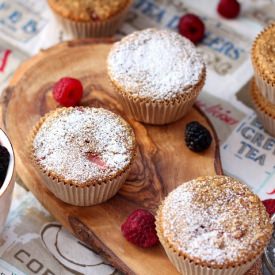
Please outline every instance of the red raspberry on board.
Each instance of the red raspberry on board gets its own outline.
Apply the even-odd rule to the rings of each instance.
[[[148,248],[158,244],[159,241],[157,235],[155,225],[155,217],[148,211],[143,209],[139,209],[130,214],[130,215],[122,225],[121,230],[125,238],[130,242],[140,247],[144,248]]]
[[[53,96],[57,102],[66,107],[75,106],[79,103],[82,97],[83,93],[83,87],[80,81],[77,79],[72,78],[68,77],[64,77],[59,80],[54,86],[53,91]]]
[[[222,16],[225,18],[230,19],[236,18],[239,15],[241,7],[239,2],[236,0],[220,0],[220,1],[217,7],[217,12]]]
[[[201,41],[204,37],[205,30],[205,26],[203,22],[197,15],[189,13],[190,14],[186,14],[180,18],[179,25],[178,24],[179,33],[183,36],[190,40],[195,44],[196,44]]]
[[[262,201],[264,205],[266,208],[266,209],[270,216],[272,216],[275,212],[275,199],[270,199]]]

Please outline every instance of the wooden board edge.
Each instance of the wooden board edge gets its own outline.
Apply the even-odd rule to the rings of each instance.
[[[78,219],[72,216],[69,216],[68,219],[69,223],[74,234],[77,238],[87,244],[97,253],[101,256],[111,265],[115,268],[127,275],[135,275],[136,273],[131,270],[131,268],[118,258],[115,253],[104,244],[87,226]]]

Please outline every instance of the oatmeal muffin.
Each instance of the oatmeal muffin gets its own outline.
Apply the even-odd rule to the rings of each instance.
[[[34,128],[31,141],[31,157],[35,165],[43,175],[45,184],[53,192],[55,196],[70,204],[82,206],[86,206],[100,203],[114,196],[126,179],[135,156],[135,139],[133,130],[121,117],[107,110],[99,108],[70,107],[72,108],[61,108],[51,112],[42,118]]]
[[[272,226],[270,222],[269,216],[259,198],[250,191],[248,187],[237,180],[229,177],[221,176],[207,176],[192,180],[183,184],[170,193],[159,208],[157,215],[156,222],[157,232],[160,240],[168,256],[171,261],[181,273],[191,275],[227,275],[231,274],[242,275],[249,269],[262,254],[271,237],[272,231]]]
[[[132,115],[136,120],[151,124],[166,124],[178,120],[188,112],[204,85],[206,73],[205,66],[195,47],[189,40],[174,32],[166,30],[146,29],[146,30],[135,32],[115,44],[111,50],[107,60],[108,72],[110,79],[117,91],[126,111]]]
[[[85,37],[106,37],[114,35],[117,30],[125,18],[133,0],[48,0],[49,5],[60,23],[64,26],[65,30],[71,33],[76,37],[82,38]]]
[[[255,77],[257,85],[259,89],[263,96],[273,104],[275,104],[275,22],[269,26],[262,32],[258,36],[255,41],[253,45],[251,57],[253,66],[255,73]]]

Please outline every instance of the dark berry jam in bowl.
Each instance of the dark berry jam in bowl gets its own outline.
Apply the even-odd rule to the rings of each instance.
[[[2,159],[0,155],[1,162],[6,160],[6,156],[9,155],[9,160],[6,171],[6,174],[4,178],[3,182],[0,183],[0,233],[2,232],[8,213],[10,208],[12,197],[12,193],[14,188],[15,178],[15,163],[14,152],[11,144],[7,136],[4,131],[0,128],[0,145],[7,149],[8,153],[8,155],[6,151],[7,150],[2,150],[2,157]],[[5,157],[3,157],[4,154]]]

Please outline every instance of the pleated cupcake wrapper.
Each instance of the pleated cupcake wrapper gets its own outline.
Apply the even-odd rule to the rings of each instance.
[[[262,93],[262,94],[270,103],[275,104],[275,84],[273,85],[270,84],[262,78],[260,74],[259,74],[255,68],[254,67],[255,73],[255,80],[260,92]]]
[[[240,266],[230,268],[220,269],[215,269],[207,267],[203,267],[195,264],[187,259],[184,259],[176,254],[172,249],[167,247],[162,243],[166,253],[169,259],[181,274],[187,275],[242,275],[244,274],[251,268],[258,258],[252,261]]]
[[[145,102],[136,100],[132,100],[132,99],[122,94],[120,94],[121,101],[127,113],[129,113],[133,116],[135,120],[150,124],[159,125],[167,124],[176,121],[184,116],[192,107],[197,97],[197,95],[189,100],[181,102],[176,102],[172,104],[168,104],[160,102]]]
[[[174,101],[160,101],[162,102],[147,101],[132,97],[123,92],[117,87],[116,87],[115,83],[111,81],[113,83],[121,102],[127,113],[131,114],[135,120],[149,124],[156,125],[162,125],[174,122],[178,120],[184,116],[192,107],[202,88],[204,84],[205,78],[205,71],[203,76],[199,83],[195,86],[186,95],[179,99]]]
[[[62,26],[64,27],[65,31],[71,34],[76,38],[101,37],[106,37],[113,36],[121,25],[125,19],[133,1],[129,1],[129,4],[125,7],[118,14],[113,16],[109,19],[102,21],[80,22],[68,19],[60,15],[53,10],[54,15]]]
[[[275,118],[271,115],[269,114],[257,104],[253,98],[252,99],[253,103],[258,116],[263,125],[264,129],[273,136],[275,136]]]
[[[99,204],[106,201],[115,195],[121,187],[125,181],[129,173],[129,167],[125,172],[113,179],[105,182],[100,183],[82,187],[58,181],[58,180],[51,177],[42,172],[41,174],[44,179],[43,183],[44,183],[55,196],[64,202],[72,205],[79,206],[89,206]]]
[[[275,117],[267,110],[270,108],[269,105],[272,103],[267,102],[267,99],[263,98],[260,97],[261,93],[259,88],[255,77],[252,83],[251,88],[251,99],[254,106],[256,112],[265,130],[273,136],[275,136]],[[263,107],[265,107],[267,103],[268,108]],[[260,102],[263,101],[263,103]],[[275,109],[275,104],[274,107]]]
[[[160,213],[161,205],[156,216],[156,228],[158,237],[168,257],[171,262],[181,274],[188,275],[242,275],[246,273],[254,264],[259,258],[261,254],[253,259],[239,266],[227,268],[214,268],[202,266],[185,257],[178,254],[168,243],[164,238],[162,233],[160,217]]]

